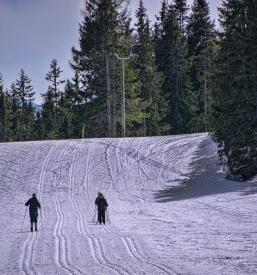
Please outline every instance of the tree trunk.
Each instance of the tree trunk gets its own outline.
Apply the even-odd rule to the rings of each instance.
[[[106,57],[106,71],[107,89],[107,123],[108,133],[108,137],[112,137],[112,128],[111,111],[111,88],[110,83],[111,85],[110,76],[109,58],[109,54],[107,52]]]

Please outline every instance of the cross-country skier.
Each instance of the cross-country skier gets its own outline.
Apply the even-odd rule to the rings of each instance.
[[[95,201],[95,205],[97,206],[98,214],[98,221],[101,225],[102,221],[105,225],[105,211],[107,210],[108,204],[102,193],[100,193],[99,191],[98,196]]]
[[[35,231],[37,231],[37,224],[38,212],[38,208],[41,209],[41,205],[40,205],[39,201],[38,201],[35,193],[33,193],[31,198],[25,203],[25,206],[29,206],[29,212],[31,223],[31,232],[33,232],[33,223],[35,223]]]

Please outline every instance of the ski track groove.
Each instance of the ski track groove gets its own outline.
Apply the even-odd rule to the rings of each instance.
[[[123,147],[113,145],[113,146],[112,150],[113,148],[114,155],[117,165],[117,170],[121,176],[123,181],[123,184],[126,190],[126,193],[130,195],[134,200],[135,196],[138,200],[139,201],[144,201],[144,199],[142,197],[132,194],[129,189],[127,185],[127,180],[126,182],[125,176],[123,171],[125,170],[123,169],[122,168],[122,163],[120,157],[117,157],[117,148],[121,148]],[[119,146],[119,142],[118,140],[118,144]]]
[[[140,260],[138,261],[144,262],[157,268],[158,269],[163,271],[163,272],[171,275],[172,274],[180,275],[181,274],[174,270],[169,267],[168,267],[163,264],[161,265],[156,263],[150,262],[149,261],[145,255],[144,255],[140,252],[139,251],[136,245],[136,242],[131,238],[127,236],[126,239],[128,244],[129,242],[131,251],[135,250],[134,251],[134,256]]]
[[[57,241],[56,257],[55,257],[57,261],[57,265],[67,272],[69,274],[76,274],[74,271],[74,270],[69,264],[67,260],[67,252],[66,241],[63,234],[62,230],[63,226],[63,218],[60,207],[60,203],[58,197],[55,197],[54,199],[57,215],[57,221],[54,232],[54,235]]]
[[[58,217],[54,232],[54,235],[57,241],[56,249],[56,253],[55,257],[57,265],[70,274],[84,274],[81,270],[70,263],[68,255],[68,243],[69,239],[64,233],[63,228],[65,221],[65,215],[64,215],[58,195],[55,198],[55,202],[57,217]],[[64,148],[61,154],[59,155],[61,156],[59,160],[60,166],[61,167],[65,159],[64,156],[68,151],[70,149],[69,145],[63,144]],[[61,169],[60,171],[59,176],[59,183],[60,181],[61,173]]]
[[[22,254],[21,266],[21,270],[27,275],[36,273],[33,269],[33,258],[34,260],[35,247],[37,239],[37,232],[35,238],[33,238],[33,234],[30,232],[26,241],[25,242],[24,248]],[[41,192],[43,192],[43,186],[46,169],[47,166],[53,153],[54,149],[57,146],[52,146],[47,155],[43,163],[43,166],[40,175],[39,183],[38,188],[38,194],[40,198],[43,198]],[[41,206],[43,209],[43,201],[41,201]]]
[[[124,274],[131,275],[131,273],[126,269],[115,263],[109,261],[105,255],[102,245],[99,238],[94,237],[93,240],[98,250],[100,258],[105,262],[104,264],[110,267],[119,274]]]
[[[88,240],[91,252],[91,255],[94,260],[99,264],[99,263],[104,265],[111,269],[119,274],[126,274],[130,275],[132,274],[128,270],[121,266],[111,262],[107,259],[103,250],[102,245],[102,244],[99,238],[95,237],[90,237],[88,232],[87,232],[85,223],[85,218],[83,213],[79,207],[78,203],[74,197],[74,192],[70,192],[72,193],[70,197],[71,198],[73,207],[76,213],[77,218],[79,221],[79,225],[80,231]],[[73,184],[71,186],[75,184],[75,179],[76,161],[74,161],[72,167],[72,176],[71,176]],[[90,151],[88,156],[88,160],[86,168],[86,178],[88,175],[89,167],[91,156],[91,151]],[[93,211],[88,195],[86,196],[92,211]],[[89,189],[88,180],[86,186],[87,192],[86,190],[87,193]],[[95,252],[98,251],[98,253]]]
[[[114,234],[119,236],[121,240],[124,245],[125,249],[127,252],[131,257],[139,262],[144,263],[146,263],[153,266],[158,269],[168,274],[178,274],[177,272],[173,270],[168,267],[163,267],[157,264],[154,264],[144,260],[146,257],[138,252],[138,250],[137,250],[133,240],[129,237],[125,237],[121,234],[112,230],[105,226],[104,225],[105,230],[108,230]],[[117,164],[118,165],[118,163],[121,165],[121,162],[119,157],[119,162],[118,162],[117,151],[116,153],[117,146],[114,146],[115,153],[114,153]],[[126,182],[125,183],[126,188],[128,192],[128,190]],[[145,200],[141,198],[140,199],[145,202]],[[136,254],[132,251],[136,251],[137,255]],[[117,166],[117,169],[119,169],[118,166]],[[125,182],[124,176],[123,179]],[[110,170],[111,172],[111,168],[110,166]]]
[[[132,250],[130,245],[125,237],[124,237],[120,234],[116,232],[115,232],[109,228],[105,226],[103,228],[106,230],[108,230],[114,234],[115,235],[119,236],[125,248],[125,249],[130,256],[134,259],[142,263],[143,261],[136,257]],[[118,164],[122,165],[121,164],[120,158],[118,162],[118,159],[116,151],[117,147],[118,146],[114,146],[115,153],[114,151],[114,153],[117,165],[117,169],[119,170]],[[109,167],[111,175],[113,174],[110,164]],[[127,185],[124,181],[125,186],[128,192],[128,190]],[[159,270],[163,270],[164,269],[158,268]],[[125,182],[124,176],[123,174],[123,179]],[[111,177],[113,178],[112,175]],[[142,197],[141,200],[142,202]]]
[[[133,259],[142,264],[143,263],[145,263],[154,267],[161,271],[165,272],[167,274],[174,274],[179,275],[179,273],[169,267],[168,267],[164,265],[161,266],[161,265],[155,263],[151,263],[149,260],[145,260],[148,258],[140,252],[139,251],[137,248],[134,240],[128,236],[123,236],[125,235],[121,234],[115,230],[115,231],[110,229],[110,228],[105,226],[105,228],[114,234],[119,236],[127,252]]]

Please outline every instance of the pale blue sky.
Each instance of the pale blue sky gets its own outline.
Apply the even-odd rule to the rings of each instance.
[[[48,84],[45,80],[45,76],[49,69],[50,62],[53,58],[57,59],[63,71],[63,79],[70,78],[73,74],[68,63],[71,57],[71,47],[78,44],[78,26],[82,19],[81,10],[83,4],[83,0],[0,0],[0,72],[3,75],[5,87],[9,87],[12,82],[16,79],[21,68],[23,68],[32,80],[35,92],[38,94],[45,92]],[[145,0],[144,2],[151,20],[154,21],[155,15],[159,12],[161,0]],[[221,4],[221,0],[209,0],[211,11],[211,17],[217,21],[217,6]],[[137,7],[139,0],[131,0],[130,7],[132,16]],[[188,0],[190,6],[193,0]]]

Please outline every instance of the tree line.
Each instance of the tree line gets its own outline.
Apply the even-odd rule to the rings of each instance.
[[[82,21],[79,28],[79,45],[71,50],[72,55],[70,64],[74,72],[73,79],[62,80],[62,71],[55,59],[51,61],[50,69],[45,78],[49,85],[43,96],[42,110],[37,112],[33,103],[35,95],[29,76],[22,69],[17,80],[8,88],[4,90],[2,78],[0,82],[0,141],[12,141],[96,137],[148,136],[203,132],[212,132],[228,167],[227,175],[231,178],[244,179],[254,176],[257,166],[256,127],[257,37],[256,25],[257,11],[256,2],[244,0],[224,0],[219,10],[220,28],[216,29],[214,23],[210,18],[209,3],[205,0],[194,0],[191,10],[186,0],[161,1],[161,9],[154,22],[150,22],[144,3],[140,1],[135,16],[136,21],[133,26],[125,1],[121,0],[87,0],[85,4]],[[126,116],[126,130],[124,134],[123,114],[125,109]],[[123,80],[125,85],[125,107],[123,99]]]

